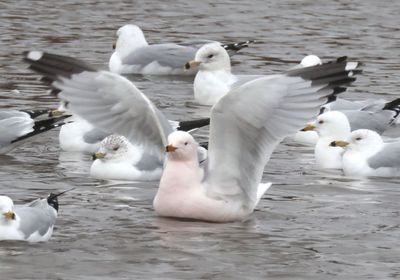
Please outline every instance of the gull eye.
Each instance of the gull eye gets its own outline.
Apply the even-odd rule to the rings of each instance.
[[[119,146],[115,146],[113,149],[113,151],[117,151],[120,147]]]
[[[320,121],[317,123],[322,124],[325,122],[323,120],[318,120]]]
[[[184,145],[187,146],[188,144],[188,142],[185,142]]]
[[[360,137],[358,137],[354,140],[359,141],[363,139]]]
[[[215,55],[211,54],[207,56],[209,59],[210,59]]]

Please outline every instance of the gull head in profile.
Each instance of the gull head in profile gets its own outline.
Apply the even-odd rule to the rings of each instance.
[[[380,149],[384,144],[384,143],[380,135],[376,132],[372,130],[364,129],[360,129],[353,131],[351,134],[350,140],[348,142],[347,149],[351,150],[355,150],[361,152],[366,155],[370,156],[376,153],[376,151]]]
[[[198,144],[194,139],[189,133],[182,131],[175,131],[168,136],[168,145],[166,146],[166,150],[168,157],[168,159],[173,160],[196,160],[197,162]]]
[[[93,155],[93,159],[98,159],[104,161],[125,161],[129,153],[129,144],[128,140],[124,137],[119,135],[111,135],[102,140],[101,145],[98,151]]]
[[[309,130],[317,131],[320,137],[328,137],[332,136],[343,137],[342,135],[346,135],[350,133],[351,130],[349,122],[345,114],[341,112],[337,111],[329,111],[318,116],[314,122],[308,124],[302,131],[311,131]]]
[[[225,49],[217,42],[213,43],[210,43],[203,46],[196,52],[195,59],[186,63],[184,68],[187,70],[197,67],[201,70],[215,71],[220,70],[230,70],[231,67],[229,55]]]

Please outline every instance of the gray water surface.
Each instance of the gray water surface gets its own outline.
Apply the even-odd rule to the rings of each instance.
[[[58,131],[51,131],[0,159],[0,193],[10,196],[19,204],[49,193],[76,187],[73,191],[60,198],[60,212],[52,239],[48,243],[0,242],[0,279],[301,279],[400,279],[399,180],[394,178],[373,178],[361,180],[342,177],[340,173],[315,170],[311,148],[298,146],[288,140],[279,146],[265,169],[264,180],[274,183],[255,211],[245,222],[222,224],[181,221],[157,217],[151,206],[159,183],[120,183],[97,180],[87,177],[91,162],[89,156],[60,152],[58,145]],[[142,27],[149,42],[182,41],[195,38],[215,39],[225,42],[255,39],[260,42],[233,58],[233,72],[238,73],[261,74],[275,73],[293,66],[306,54],[317,54],[324,60],[345,55],[365,63],[363,74],[345,95],[348,99],[377,98],[393,99],[399,97],[400,71],[400,1],[264,1],[260,0],[242,1],[121,1],[36,1],[0,1],[0,108],[32,109],[57,107],[57,99],[46,93],[47,89],[22,61],[22,52],[34,49],[50,51],[82,59],[106,70],[117,28],[127,23],[136,23]],[[207,109],[193,104],[191,79],[130,77],[168,117],[174,119],[192,119],[207,114]],[[206,130],[200,133],[199,140],[205,140]]]

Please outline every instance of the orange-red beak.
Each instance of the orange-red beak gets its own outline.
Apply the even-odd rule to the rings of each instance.
[[[166,152],[173,152],[178,148],[176,147],[171,144],[169,145],[167,145],[166,148]]]

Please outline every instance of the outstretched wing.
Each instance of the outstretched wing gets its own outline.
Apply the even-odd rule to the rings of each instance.
[[[356,79],[349,77],[350,71],[358,67],[358,63],[349,63],[343,59],[334,62],[317,66],[293,70],[283,75],[266,76],[246,83],[234,89],[222,98],[212,109],[210,131],[208,176],[206,180],[209,186],[209,191],[234,196],[244,196],[243,202],[247,199],[249,206],[256,204],[257,189],[261,180],[264,167],[276,147],[283,138],[294,133],[300,129],[304,123],[318,114],[319,107],[326,102],[327,97],[334,92],[333,88],[341,85],[348,84]]]
[[[167,143],[166,138],[172,130],[171,126],[163,115],[141,91],[129,80],[117,74],[105,71],[96,71],[87,67],[84,63],[68,57],[39,52],[31,52],[26,55],[26,60],[31,64],[31,68],[37,70],[53,79],[57,79],[52,85],[61,91],[59,97],[69,102],[70,110],[88,121],[100,129],[127,137],[131,143],[141,145],[151,153],[155,154],[161,158],[164,156],[164,148]]]

